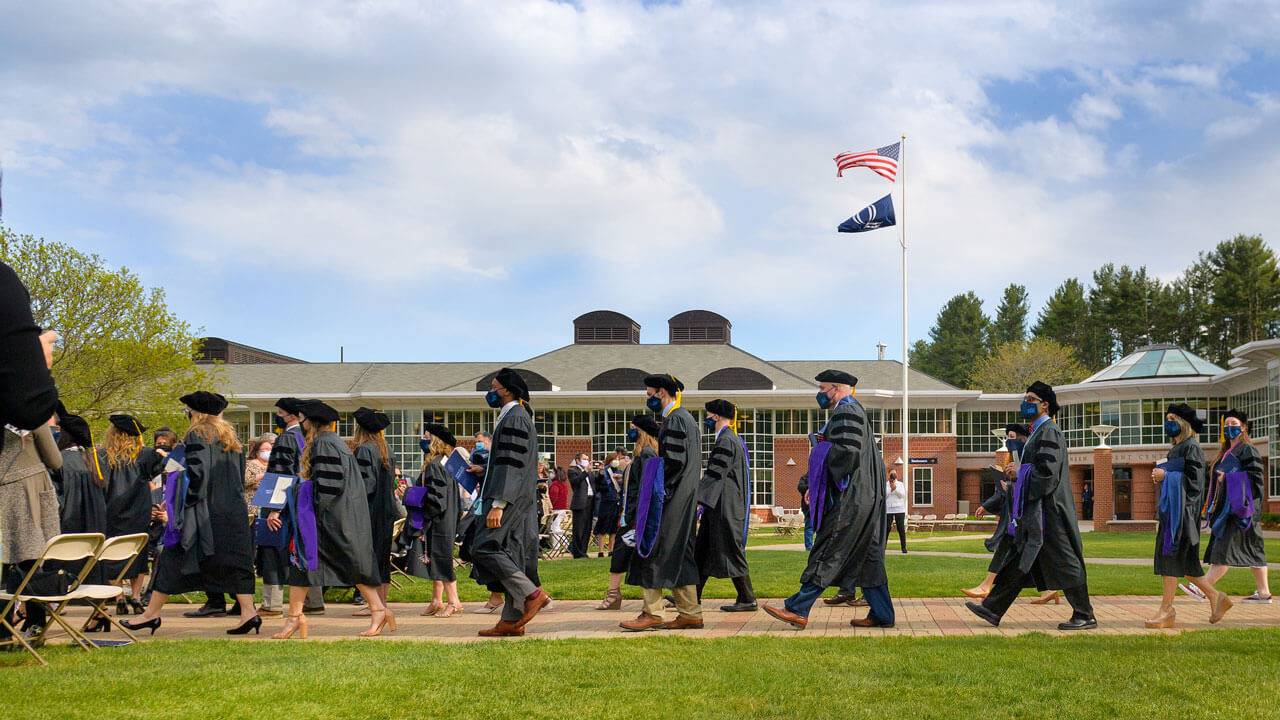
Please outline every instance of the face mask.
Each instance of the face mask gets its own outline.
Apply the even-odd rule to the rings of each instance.
[[[652,412],[661,412],[662,408],[662,404],[660,398],[656,395],[649,396],[646,401],[646,405]]]
[[[819,391],[816,396],[817,403],[820,409],[826,409],[831,405],[831,401],[828,393],[823,391]]]
[[[1038,403],[1023,400],[1020,406],[1020,415],[1026,419],[1035,419],[1038,415]]]
[[[1006,448],[1011,454],[1015,454],[1020,456],[1025,444],[1015,439],[1008,439],[1006,442]]]
[[[424,454],[430,453],[430,440],[426,439],[420,439],[419,446]]]
[[[1240,436],[1242,429],[1240,426],[1225,426],[1223,431],[1225,436],[1229,440],[1233,440]]]
[[[264,462],[268,461],[270,455],[270,451],[263,451],[258,454],[259,459]]]
[[[614,459],[616,460],[611,461],[610,466],[615,469],[619,468],[621,464],[620,460]]]
[[[1167,436],[1171,438],[1177,437],[1181,431],[1179,424],[1175,421],[1171,420],[1167,420],[1164,424],[1164,430]]]
[[[703,423],[707,432],[713,432],[716,426],[716,422],[714,418],[709,416],[704,419]]]
[[[492,408],[500,408],[502,405],[501,399],[497,391],[492,390],[487,392],[485,396],[486,403]]]
[[[633,443],[637,442],[639,439],[639,431],[635,428],[629,428],[626,432],[626,438],[628,442]]]
[[[477,441],[475,444],[475,449],[478,450],[484,450],[485,446],[485,445],[484,441]]]
[[[274,427],[280,430],[286,429],[286,424],[284,418],[279,415],[275,415],[273,418]]]
[[[61,432],[59,428],[51,428],[51,433],[55,443],[59,441],[61,436]]]

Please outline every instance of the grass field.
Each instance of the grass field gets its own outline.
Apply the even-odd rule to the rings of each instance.
[[[1093,558],[1152,558],[1156,541],[1156,532],[1088,532],[1081,535],[1085,556]],[[911,543],[908,549],[958,552],[986,552],[982,540],[990,535],[983,535],[972,539],[927,541]],[[1265,543],[1268,562],[1280,562],[1280,543],[1270,541]],[[1206,534],[1201,541],[1201,555],[1209,538]],[[952,533],[940,531],[939,534],[952,535]]]
[[[422,641],[257,642],[241,643],[213,640],[159,641],[87,654],[73,647],[46,650],[51,665],[0,668],[0,718],[260,718],[265,714],[304,718],[598,718],[623,717],[752,718],[920,718],[924,719],[1266,717],[1280,704],[1280,630],[1225,630],[1163,636],[872,638],[743,637],[714,640],[662,637],[609,640],[544,640],[448,645]],[[18,654],[0,653],[0,667],[19,661]]]

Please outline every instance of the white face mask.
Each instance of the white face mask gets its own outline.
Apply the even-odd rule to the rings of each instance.
[[[615,460],[611,461],[610,466],[615,469],[620,467],[621,463],[621,461],[617,459],[613,459]]]
[[[270,452],[268,451],[263,451],[258,454],[259,459],[265,462],[269,460]]]

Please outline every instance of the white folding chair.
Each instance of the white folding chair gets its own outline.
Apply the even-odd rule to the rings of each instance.
[[[125,573],[129,571],[135,557],[144,550],[149,540],[148,533],[137,533],[109,538],[103,542],[93,560],[93,564],[104,562],[122,562],[120,574],[109,584],[81,584],[74,590],[68,593],[68,600],[59,605],[57,612],[61,613],[66,604],[72,600],[86,600],[92,608],[89,617],[81,627],[82,633],[98,614],[107,618],[110,625],[124,632],[132,641],[137,642],[138,638],[106,611],[107,604],[118,597],[124,592],[122,583]]]
[[[15,605],[19,602],[40,604],[45,607],[52,622],[56,622],[82,647],[87,651],[93,646],[55,611],[55,606],[62,607],[94,565],[93,560],[105,538],[101,533],[78,533],[57,535],[49,540],[41,556],[22,579],[14,593],[0,593],[0,601],[6,602],[0,617],[0,625],[10,633],[10,639],[0,641],[0,645],[19,644],[30,653],[43,665],[48,664],[22,634],[9,621]],[[27,594],[23,592],[36,573],[49,561],[71,562],[85,561],[81,571],[71,582],[67,593],[56,595],[43,595]],[[43,639],[47,625],[34,639],[38,641]]]

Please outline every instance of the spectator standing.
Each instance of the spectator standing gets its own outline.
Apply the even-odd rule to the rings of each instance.
[[[888,474],[885,505],[886,511],[885,537],[887,547],[888,531],[896,523],[902,554],[907,554],[905,522],[906,506],[906,495],[905,484],[899,481],[896,472],[892,469]]]

